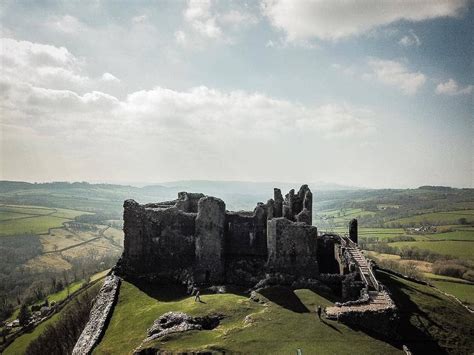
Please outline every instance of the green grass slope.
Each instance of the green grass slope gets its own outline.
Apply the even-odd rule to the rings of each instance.
[[[117,305],[103,339],[95,350],[94,354],[131,354],[142,342],[146,335],[146,329],[162,314],[169,311],[182,311],[195,316],[219,313],[226,315],[219,326],[213,330],[195,331],[171,335],[144,345],[169,352],[214,351],[275,354],[296,353],[297,349],[309,354],[384,354],[401,353],[400,345],[405,344],[416,353],[442,353],[464,354],[474,352],[474,316],[458,303],[432,287],[409,281],[380,271],[379,278],[389,288],[400,310],[400,340],[386,340],[332,321],[319,321],[314,312],[316,305],[326,306],[333,303],[329,299],[306,289],[292,291],[282,288],[275,288],[263,291],[268,305],[259,304],[242,295],[232,294],[206,295],[202,296],[203,303],[194,302],[193,298],[169,289],[152,290],[123,281]]]
[[[301,349],[303,353],[336,354],[362,353],[367,354],[399,354],[400,350],[387,343],[376,339],[362,332],[354,330],[342,324],[328,321],[320,322],[314,312],[316,305],[332,305],[328,299],[306,289],[293,292],[282,288],[267,291],[265,295],[270,300],[267,306],[255,302],[244,296],[235,294],[203,295],[202,299],[205,303],[194,302],[193,298],[179,293],[172,294],[169,290],[147,290],[123,281],[117,305],[102,341],[95,350],[94,354],[131,354],[146,336],[146,329],[162,314],[169,311],[182,311],[195,316],[219,313],[226,315],[219,326],[213,330],[189,332],[168,337],[151,345],[167,351],[218,350],[229,352],[258,353],[295,353],[297,349]]]
[[[441,353],[464,354],[470,354],[474,352],[474,315],[470,313],[462,306],[450,297],[445,296],[435,288],[410,281],[382,272],[377,272],[377,278],[392,292],[392,297],[398,306],[401,319],[399,329],[403,342],[416,354],[437,354]]]

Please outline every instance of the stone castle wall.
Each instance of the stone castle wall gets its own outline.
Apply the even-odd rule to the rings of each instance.
[[[316,227],[312,227],[312,194],[307,185],[303,185],[296,194],[292,189],[284,198],[279,189],[274,189],[274,197],[266,203],[258,203],[253,211],[242,211],[238,212],[226,211],[224,202],[217,198],[195,193],[179,192],[177,200],[141,205],[131,199],[124,202],[124,252],[117,271],[125,275],[147,278],[165,282],[192,282],[217,284],[231,280],[237,282],[252,279],[266,272],[276,272],[308,277],[316,277],[319,273],[318,258],[323,261],[324,270],[339,272],[334,256],[334,245],[331,241],[323,243]],[[324,256],[318,252],[318,248],[323,248]]]
[[[268,220],[267,244],[268,248],[268,261],[267,265],[270,271],[288,274],[295,274],[308,277],[314,277],[318,275],[317,246],[317,228],[302,222],[295,223],[283,217]]]

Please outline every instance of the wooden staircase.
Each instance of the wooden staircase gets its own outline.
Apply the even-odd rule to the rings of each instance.
[[[347,237],[341,237],[341,241],[349,255],[351,259],[356,265],[359,271],[361,278],[367,287],[368,295],[368,301],[357,304],[336,306],[326,308],[326,317],[329,319],[338,319],[340,314],[347,312],[357,312],[376,311],[395,308],[395,305],[387,292],[383,288],[376,279],[368,260],[365,257],[357,244],[353,242]]]

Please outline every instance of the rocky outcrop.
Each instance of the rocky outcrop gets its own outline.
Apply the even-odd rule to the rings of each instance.
[[[112,275],[107,276],[95,300],[94,304],[90,313],[89,320],[82,332],[80,337],[76,343],[72,353],[74,355],[79,355],[90,354],[95,346],[98,344],[105,330],[105,326],[111,316],[114,305],[117,298],[120,285],[120,278],[112,274]]]
[[[200,317],[194,317],[182,312],[167,312],[154,321],[153,325],[147,330],[147,336],[143,341],[139,348],[135,349],[135,353],[146,353],[143,347],[147,342],[172,334],[185,332],[193,330],[210,330],[216,328],[224,317],[223,315],[217,314]]]

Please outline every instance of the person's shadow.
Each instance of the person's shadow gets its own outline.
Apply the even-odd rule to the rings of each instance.
[[[325,325],[342,334],[342,333],[338,328],[331,324],[327,322],[323,319],[321,319],[321,322]]]

